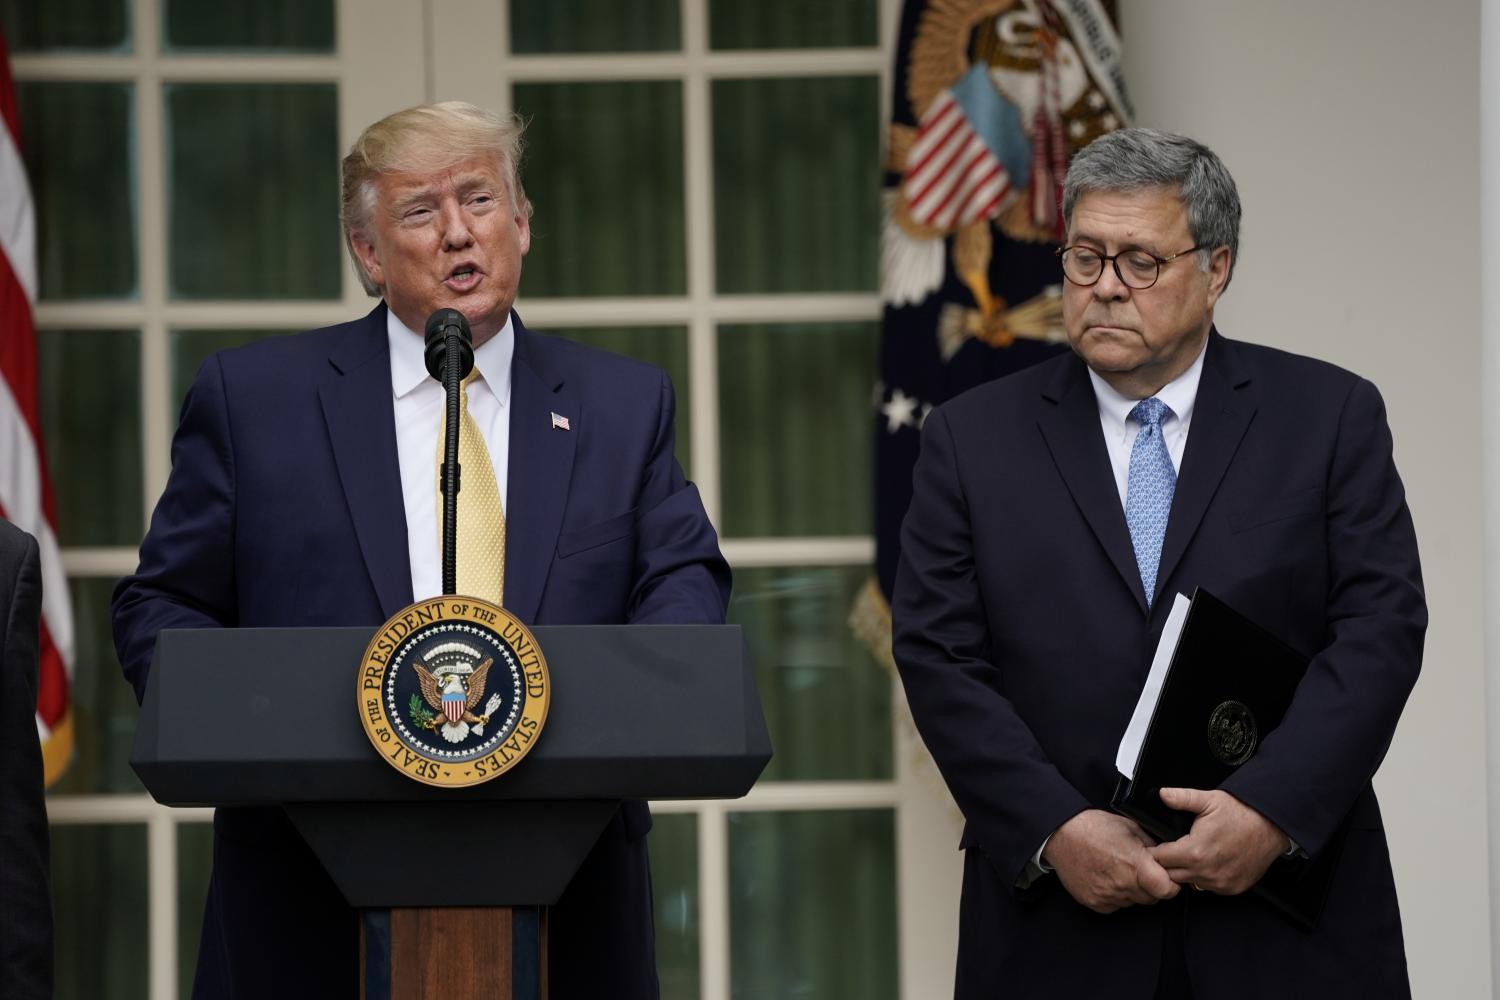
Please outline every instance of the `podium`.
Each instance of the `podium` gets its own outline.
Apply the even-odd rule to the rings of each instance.
[[[557,900],[623,799],[734,798],[746,794],[771,757],[770,741],[738,625],[534,626],[551,675],[553,705],[534,750],[514,768],[484,785],[454,789],[432,788],[403,776],[369,743],[356,710],[356,674],[374,628],[165,630],[160,634],[131,756],[132,765],[155,800],[169,806],[282,806],[349,903],[363,912],[362,977],[365,997],[458,998],[452,960],[436,971],[423,957],[422,939],[439,932],[456,948],[467,949],[492,979],[471,980],[471,995],[531,1000],[545,995],[545,906]],[[460,883],[436,881],[418,852],[392,852],[388,843],[415,843],[436,828],[453,849],[513,860],[485,866]]]

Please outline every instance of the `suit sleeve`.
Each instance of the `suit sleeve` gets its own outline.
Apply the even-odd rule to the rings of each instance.
[[[116,648],[125,675],[142,700],[159,630],[166,628],[230,627],[236,624],[236,592],[234,578],[234,479],[231,437],[223,374],[216,356],[204,363],[187,397],[172,448],[172,471],[141,546],[138,570],[118,584],[112,600],[113,630]]]
[[[1359,379],[1343,404],[1326,491],[1327,544],[1330,575],[1327,609],[1327,644],[1313,659],[1280,726],[1266,738],[1257,754],[1222,786],[1274,822],[1305,851],[1315,856],[1328,842],[1381,763],[1420,668],[1427,615],[1414,528],[1392,456],[1392,441],[1381,396],[1371,383]]]
[[[0,647],[0,729],[5,747],[0,752],[0,997],[38,999],[52,996],[53,934],[49,884],[49,837],[43,791],[43,770],[35,716],[38,688],[41,581],[38,545],[33,538],[23,535],[24,545],[7,552],[3,570],[14,578],[0,583],[0,593],[9,584],[12,596],[4,615],[3,643]]]
[[[970,510],[965,498],[953,438],[943,409],[933,411],[923,425],[921,450],[914,472],[913,497],[901,531],[902,552],[893,595],[894,655],[916,724],[977,840],[1009,885],[1018,883],[1039,846],[1058,826],[1090,805],[1084,796],[1058,772],[1003,692],[1003,664],[992,661],[988,626],[976,571]]]
[[[696,486],[688,482],[675,458],[675,399],[669,378],[663,372],[660,377],[660,401],[655,432],[643,473],[638,505],[635,581],[629,601],[627,617],[630,624],[723,624],[730,591],[730,570],[719,549],[716,532],[707,515]]]

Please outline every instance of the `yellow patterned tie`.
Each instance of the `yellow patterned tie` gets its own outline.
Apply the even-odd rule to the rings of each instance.
[[[478,425],[468,410],[468,386],[479,373],[476,367],[460,384],[460,432],[458,453],[461,479],[457,511],[456,587],[458,594],[477,597],[498,605],[504,603],[505,517],[490,455]],[[441,423],[437,454],[438,479],[437,498],[437,525],[441,549],[443,503],[440,472],[446,443],[446,422]]]

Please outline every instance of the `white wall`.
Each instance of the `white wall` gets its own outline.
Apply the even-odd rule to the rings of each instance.
[[[1139,124],[1187,133],[1216,149],[1237,180],[1245,209],[1241,264],[1215,318],[1225,335],[1274,345],[1332,361],[1373,379],[1385,397],[1421,548],[1431,617],[1423,672],[1376,783],[1391,844],[1415,997],[1477,997],[1490,995],[1482,597],[1481,590],[1479,235],[1479,0],[1439,0],[1425,4],[1384,0],[1125,0],[1120,4],[1126,68]]]

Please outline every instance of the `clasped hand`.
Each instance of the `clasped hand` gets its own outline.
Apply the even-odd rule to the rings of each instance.
[[[1257,812],[1221,790],[1162,789],[1161,798],[1169,807],[1197,814],[1189,833],[1176,841],[1158,844],[1134,821],[1102,810],[1085,810],[1064,823],[1050,838],[1043,854],[1073,899],[1097,913],[1109,913],[1130,905],[1146,905],[1174,897],[1185,886],[1232,896],[1246,891],[1289,846],[1288,837]]]

